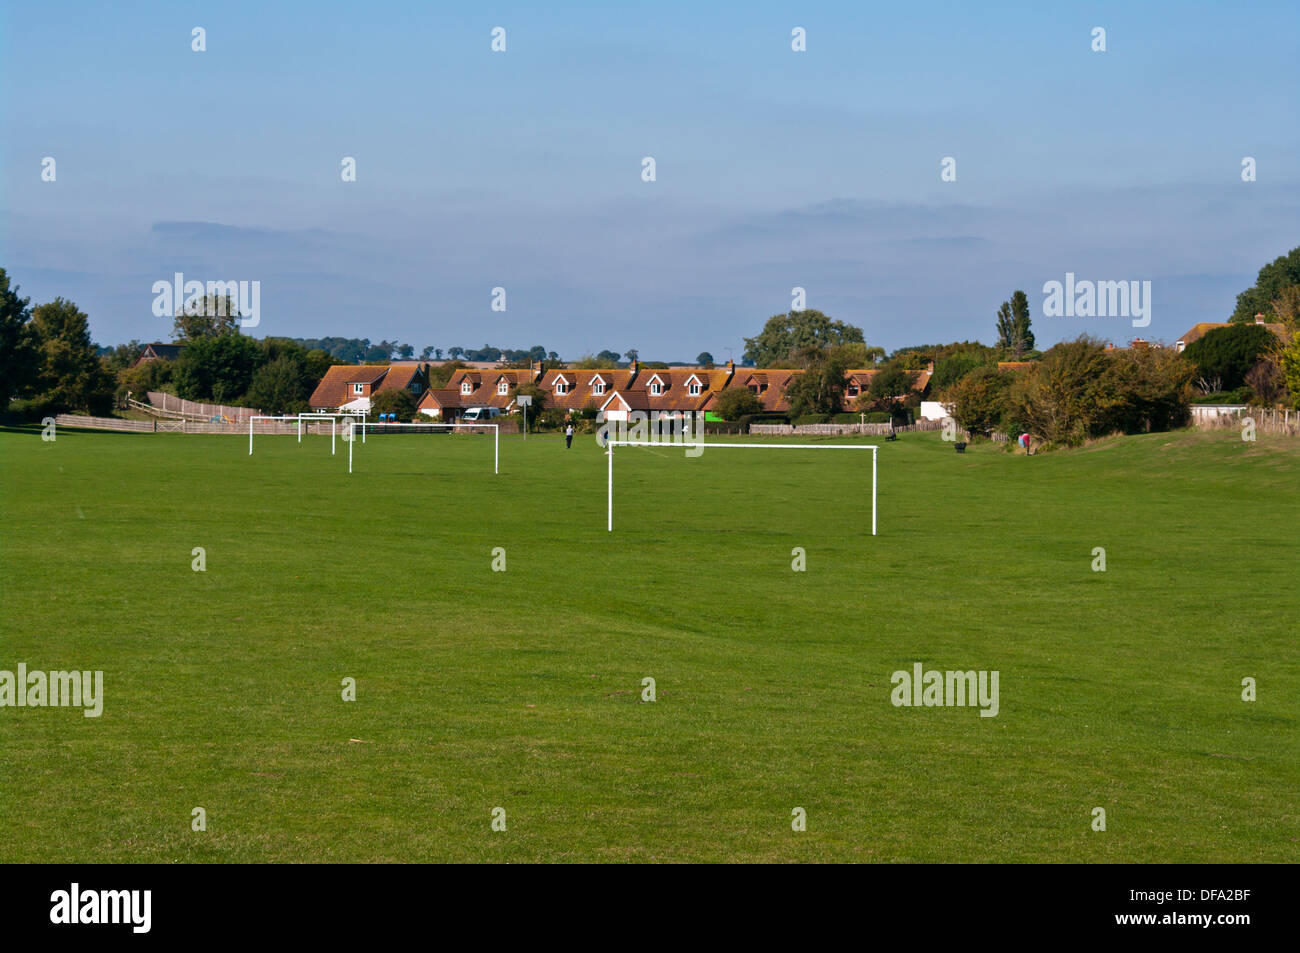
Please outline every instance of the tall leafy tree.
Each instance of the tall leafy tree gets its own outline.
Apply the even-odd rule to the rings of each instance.
[[[301,364],[288,354],[283,354],[257,368],[252,376],[250,385],[245,396],[248,405],[259,408],[265,413],[276,414],[301,413],[308,409],[307,398],[309,394],[303,384]]]
[[[59,297],[32,310],[32,328],[39,342],[39,356],[37,368],[37,388],[41,397],[56,408],[103,412],[111,408],[114,381],[98,354],[98,349],[91,340],[87,316],[71,301]]]
[[[261,362],[262,353],[256,341],[238,334],[224,334],[217,336],[197,338],[189,342],[177,361],[173,379],[179,396],[188,400],[233,403],[241,399],[250,385],[253,373]]]
[[[11,287],[9,275],[0,267],[0,411],[7,407],[9,399],[27,395],[35,378],[37,341],[31,325],[30,299],[19,297],[17,284]]]
[[[1186,347],[1181,356],[1196,368],[1197,376],[1204,382],[1204,386],[1224,390],[1232,390],[1241,387],[1246,375],[1260,358],[1275,349],[1279,342],[1269,329],[1255,324],[1239,323],[1213,329]]]
[[[179,308],[174,317],[173,340],[187,342],[200,338],[238,333],[240,315],[237,303],[229,296],[206,295],[188,307]]]
[[[744,360],[760,368],[778,366],[814,351],[827,351],[839,345],[865,342],[861,329],[831,318],[815,308],[775,315],[769,318],[760,334],[752,338],[745,338]]]
[[[710,352],[705,351],[697,355],[696,361],[698,365],[709,366],[713,365],[715,362],[713,356]]]
[[[1027,296],[1023,290],[1016,290],[1009,301],[1004,301],[998,310],[997,329],[999,346],[1018,359],[1026,352],[1034,349],[1034,336],[1031,330],[1030,308]]]
[[[1282,300],[1287,288],[1300,285],[1300,245],[1260,268],[1255,285],[1238,294],[1236,306],[1229,321],[1252,323],[1256,314],[1272,315],[1276,313],[1274,303]]]
[[[804,351],[796,356],[806,367],[803,373],[793,376],[786,387],[785,394],[791,408],[791,414],[796,417],[814,414],[833,414],[842,411],[847,378],[848,362],[844,352],[837,348],[825,350]]]

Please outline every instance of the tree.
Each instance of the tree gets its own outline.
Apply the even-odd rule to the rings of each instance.
[[[761,333],[753,338],[745,338],[744,360],[761,368],[777,366],[811,350],[824,352],[835,346],[856,343],[865,343],[861,329],[830,318],[818,310],[807,309],[772,316],[767,321]]]
[[[763,411],[763,406],[757,395],[745,387],[728,387],[720,392],[715,399],[713,407],[713,412],[724,420],[735,421],[746,415],[759,413]]]
[[[309,395],[303,385],[301,364],[289,355],[283,354],[259,367],[253,375],[245,399],[250,406],[260,408],[264,413],[278,415],[306,412],[309,408],[307,399]]]
[[[39,343],[36,387],[42,399],[58,410],[74,409],[97,413],[105,412],[111,408],[114,382],[90,337],[87,315],[79,310],[73,302],[57,296],[52,302],[33,308],[31,325]]]
[[[617,356],[613,360],[587,354],[577,360],[573,366],[577,369],[591,370],[596,369],[613,369],[618,367]]]
[[[140,354],[144,345],[136,339],[132,339],[130,342],[112,347],[100,348],[100,356],[104,361],[109,371],[115,375],[128,368],[133,364]]]
[[[864,402],[863,397],[871,404],[871,409],[889,412],[893,416],[897,416],[913,392],[913,388],[918,378],[917,372],[905,369],[897,362],[892,362],[874,374],[865,394],[859,397],[860,409]]]
[[[395,414],[396,421],[411,421],[417,414],[417,405],[414,396],[405,388],[389,388],[380,390],[372,397],[370,411],[368,416],[372,419],[379,414]]]
[[[414,355],[414,347],[409,344],[401,344],[396,349],[396,353],[400,360],[411,360]]]
[[[952,407],[952,417],[960,426],[973,434],[990,435],[1002,420],[1007,409],[1007,392],[1011,377],[999,372],[996,367],[984,366],[972,371],[947,389],[946,396]]]
[[[1236,305],[1230,321],[1236,323],[1253,323],[1255,315],[1275,313],[1273,306],[1275,301],[1282,300],[1286,289],[1300,284],[1300,245],[1285,255],[1279,257],[1259,270],[1255,285],[1238,294]]]
[[[1268,328],[1259,325],[1238,323],[1212,330],[1186,347],[1181,355],[1196,368],[1197,375],[1205,382],[1218,381],[1220,390],[1233,390],[1242,386],[1246,375],[1257,362],[1277,346],[1277,339]]]
[[[532,380],[517,387],[514,392],[516,397],[522,395],[531,397],[532,401],[527,414],[529,430],[533,430],[541,419],[542,414],[546,408],[546,403],[548,392]]]
[[[454,360],[459,360],[465,352],[465,349],[460,347],[451,347],[448,352],[450,356]]]
[[[464,364],[458,361],[450,361],[444,364],[429,367],[428,372],[429,376],[428,389],[437,390],[445,388],[456,371],[465,368]]]
[[[174,378],[178,395],[184,399],[222,403],[233,403],[241,399],[249,387],[254,372],[261,362],[261,352],[256,341],[238,334],[233,333],[210,337],[201,337],[190,341],[177,359]]]
[[[115,398],[119,404],[124,403],[127,397],[147,403],[149,391],[163,391],[171,385],[175,362],[170,360],[150,360],[118,372]]]
[[[1292,404],[1295,408],[1300,409],[1300,336],[1296,336],[1286,348],[1282,350],[1279,356],[1282,371],[1291,396]]]
[[[213,295],[206,295],[187,306],[183,306],[175,312],[172,336],[174,340],[186,342],[202,338],[238,333],[240,314],[237,303],[228,295],[220,297]]]
[[[610,367],[616,367],[620,360],[620,355],[618,352],[606,349],[597,353],[596,358],[600,360],[608,361],[612,362]]]
[[[27,395],[35,377],[37,354],[37,338],[31,327],[30,299],[18,297],[19,286],[10,287],[10,280],[5,270],[0,267],[0,389],[0,413],[6,408],[10,399]]]
[[[827,351],[821,351],[811,354],[805,351],[798,356],[807,366],[803,373],[794,376],[786,386],[785,395],[790,404],[792,416],[804,416],[814,414],[834,414],[843,410],[843,399],[847,382],[847,363],[844,353],[835,347]]]
[[[1258,361],[1245,376],[1244,381],[1252,390],[1258,402],[1266,406],[1275,406],[1287,396],[1288,389],[1282,365],[1281,354],[1270,354]]]
[[[930,380],[930,386],[933,393],[941,393],[981,366],[989,366],[979,356],[969,353],[960,353],[936,360],[934,372]]]
[[[1021,290],[1016,290],[1009,301],[1004,301],[998,310],[997,332],[999,337],[998,345],[1003,348],[1017,360],[1027,351],[1033,350],[1035,338],[1030,328],[1030,310],[1027,295]]]
[[[696,363],[703,366],[710,367],[714,366],[714,358],[710,352],[704,351],[697,356]]]
[[[625,356],[629,362],[634,362],[638,360],[639,353],[637,349],[629,349],[625,352]]]
[[[1077,444],[1090,437],[1101,436],[1121,429],[1128,399],[1112,366],[1112,357],[1100,342],[1082,335],[1078,340],[1057,344],[1026,374],[1013,377],[1009,393],[1011,419],[1019,426],[1044,440],[1064,444]]]

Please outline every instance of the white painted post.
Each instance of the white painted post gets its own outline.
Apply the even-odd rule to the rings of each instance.
[[[877,477],[877,451],[874,447],[872,450],[873,474],[872,491],[872,535],[875,537],[877,528],[877,506],[876,501],[877,493],[876,489]]]
[[[607,531],[612,531],[613,482],[613,444],[607,436],[608,473],[607,490]]]
[[[331,418],[331,456],[335,455],[335,448],[336,426],[337,422],[336,418]]]
[[[499,475],[499,424],[494,426],[494,475]]]
[[[353,456],[353,446],[355,442],[355,421],[349,421],[349,431],[350,437],[347,441],[349,445],[349,474],[352,474]]]
[[[252,455],[253,451],[253,419],[250,415],[249,422],[249,455]]]

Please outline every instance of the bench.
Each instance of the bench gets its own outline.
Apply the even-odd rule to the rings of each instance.
[[[967,445],[966,442],[954,442],[954,448],[957,453],[964,453]]]

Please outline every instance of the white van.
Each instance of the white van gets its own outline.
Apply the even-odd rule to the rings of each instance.
[[[500,416],[500,409],[495,407],[472,407],[466,411],[461,418],[461,422],[466,423],[477,423],[486,422],[492,419]]]

